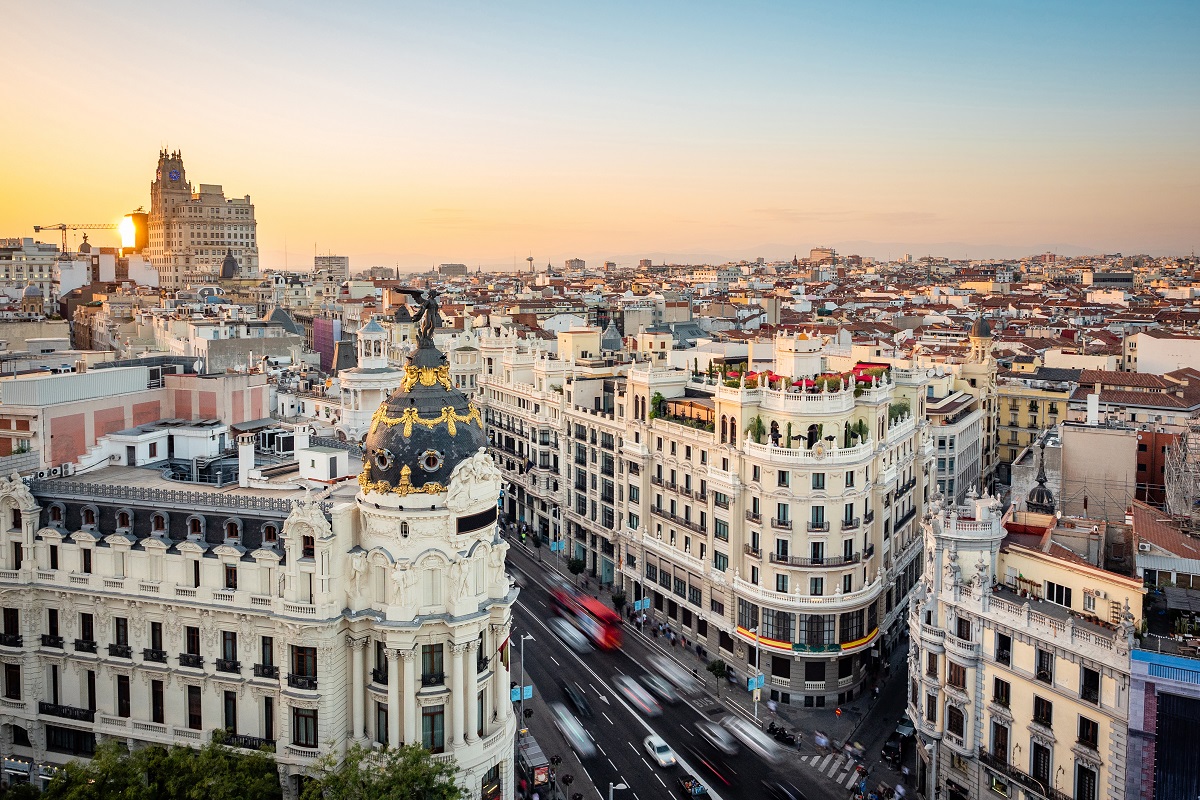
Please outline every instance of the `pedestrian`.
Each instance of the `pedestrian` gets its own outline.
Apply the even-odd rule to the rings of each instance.
[[[777,709],[777,704],[773,699],[767,700],[767,707],[770,713],[774,715]]]
[[[652,628],[652,633],[654,638],[657,639],[659,635],[660,631],[659,628],[655,627],[656,628]]]
[[[901,767],[901,778],[902,782],[901,785],[906,785],[909,779],[910,773],[909,767],[905,765]]]
[[[686,649],[687,645],[687,641],[685,636],[681,636],[681,646]]]
[[[903,784],[897,784],[894,789],[895,797],[903,800],[906,794],[906,790]]]
[[[880,689],[878,685],[876,685],[873,690],[873,695],[875,700],[878,700],[880,693]]]

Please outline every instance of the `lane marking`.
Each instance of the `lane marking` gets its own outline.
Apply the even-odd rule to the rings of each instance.
[[[617,771],[615,765],[610,758],[609,760],[608,758],[608,762],[612,768],[615,773]]]
[[[651,768],[648,762],[643,756],[641,759],[649,771]]]
[[[640,754],[640,752],[636,746],[631,742],[627,742],[631,748],[632,749],[634,750],[635,754],[641,755]]]
[[[605,712],[602,712],[602,716],[607,720],[609,724],[615,726],[615,723],[608,716]]]
[[[601,754],[607,757],[607,754],[603,749],[598,743],[596,744],[597,748]],[[594,738],[593,736],[593,741],[595,741]]]
[[[681,724],[680,725],[681,729],[690,736],[694,736],[689,729],[685,725]]]
[[[661,776],[660,776],[656,771],[655,776],[663,787],[667,789],[667,787]]]
[[[554,663],[557,667],[562,665],[552,656],[550,656],[550,658]]]

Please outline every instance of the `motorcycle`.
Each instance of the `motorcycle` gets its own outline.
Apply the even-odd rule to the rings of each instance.
[[[771,721],[767,729],[767,733],[780,742],[792,747],[797,747],[797,739],[796,735],[789,733],[785,727],[775,725],[774,721]]]

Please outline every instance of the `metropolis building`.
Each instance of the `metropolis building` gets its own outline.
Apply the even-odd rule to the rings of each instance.
[[[99,742],[112,738],[134,747],[152,743],[197,746],[222,729],[235,748],[273,748],[287,795],[294,796],[315,759],[355,742],[375,746],[418,743],[455,765],[470,797],[512,798],[515,719],[508,696],[507,644],[516,592],[505,572],[506,547],[494,525],[501,478],[486,449],[480,413],[451,383],[445,358],[425,329],[404,370],[403,384],[375,412],[363,446],[364,469],[357,480],[335,484],[319,495],[242,475],[233,486],[167,481],[160,462],[147,467],[111,466],[65,478],[0,482],[3,545],[0,574],[2,691],[0,698],[0,754],[9,780],[45,778],[56,764],[91,754]],[[244,434],[238,445],[247,454],[254,443]]]

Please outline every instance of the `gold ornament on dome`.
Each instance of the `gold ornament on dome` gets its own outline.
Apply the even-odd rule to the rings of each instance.
[[[447,391],[452,391],[452,386],[448,364],[437,367],[429,367],[409,365],[404,368],[405,375],[401,384],[401,391],[408,392],[419,383],[423,386],[433,386],[439,383]]]
[[[366,493],[375,492],[383,494],[393,493],[402,497],[411,494],[438,494],[446,492],[446,487],[437,482],[428,482],[418,488],[411,483],[411,468],[407,465],[402,466],[399,484],[394,487],[385,480],[371,481],[371,463],[364,463],[364,468],[358,477],[358,482],[362,491]]]
[[[422,418],[415,407],[406,407],[399,417],[388,417],[385,405],[381,405],[372,418],[370,433],[374,434],[381,423],[386,427],[403,425],[402,435],[406,438],[410,437],[414,424],[430,429],[444,422],[451,436],[457,436],[456,423],[469,424],[473,422],[483,429],[481,417],[477,408],[471,405],[467,414],[458,414],[452,406],[443,407],[439,416],[431,418]]]

